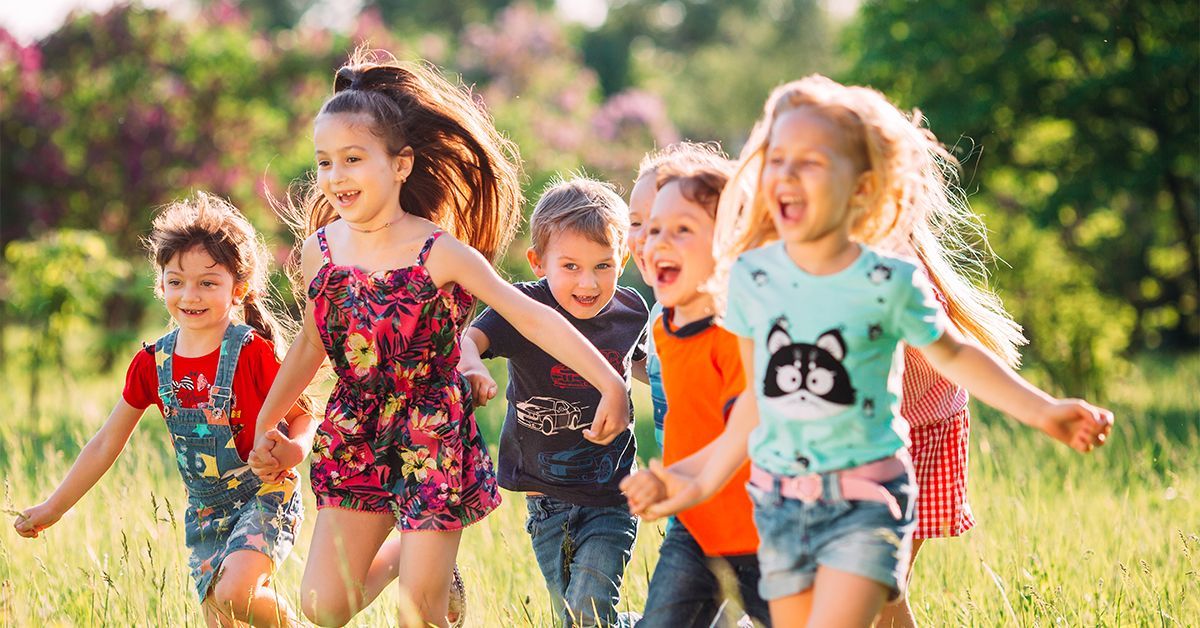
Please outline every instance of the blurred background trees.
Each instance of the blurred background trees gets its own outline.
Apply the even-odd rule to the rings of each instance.
[[[1194,0],[1128,1],[872,0],[864,3],[806,0],[429,1],[425,0],[271,0],[267,2],[194,0],[180,14],[122,4],[100,14],[78,13],[42,40],[25,44],[0,29],[0,240],[6,262],[0,282],[0,333],[14,338],[11,348],[37,346],[53,316],[67,316],[102,332],[95,350],[61,368],[104,368],[150,325],[165,319],[153,300],[140,243],[156,207],[198,188],[231,198],[277,246],[281,263],[293,242],[265,201],[311,170],[311,119],[330,90],[332,73],[360,41],[409,59],[426,58],[469,85],[522,151],[530,201],[554,174],[579,169],[611,180],[626,192],[643,152],[679,139],[718,140],[734,155],[773,85],[813,72],[875,86],[904,107],[922,109],[938,137],[956,149],[973,207],[985,217],[997,255],[995,285],[1033,340],[1025,359],[1074,394],[1095,391],[1126,355],[1146,350],[1195,351],[1200,340],[1200,215],[1200,109],[1200,10]],[[88,287],[48,295],[50,269],[73,250],[87,252]],[[524,276],[522,255],[505,263],[510,276]]]

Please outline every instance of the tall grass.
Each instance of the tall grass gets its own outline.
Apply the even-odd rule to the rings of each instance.
[[[918,618],[929,625],[1190,625],[1200,618],[1200,469],[1200,357],[1146,359],[1128,377],[1109,386],[1109,400],[1120,421],[1110,445],[1089,456],[1079,456],[986,409],[979,412],[972,434],[970,494],[979,525],[962,538],[929,542],[920,554],[911,596]],[[20,539],[7,525],[0,532],[0,625],[203,625],[187,572],[182,523],[184,495],[160,418],[150,409],[115,467],[62,521],[35,540]],[[104,420],[120,392],[124,371],[59,383],[46,396],[39,413],[33,413],[23,395],[25,374],[6,364],[0,402],[8,414],[0,423],[0,466],[5,510],[27,507],[43,499],[64,475],[80,449]],[[520,495],[506,494],[502,509],[466,531],[458,560],[469,590],[469,625],[549,625],[552,620],[548,599],[524,529],[524,503]],[[662,534],[661,524],[643,524],[624,585],[623,606],[640,611]],[[316,509],[306,490],[308,519],[296,547],[274,582],[295,603]],[[353,621],[354,626],[394,624],[400,604],[393,590]],[[642,452],[651,453],[647,396],[640,384],[637,391]],[[498,401],[480,413],[480,421],[494,446],[504,403]]]

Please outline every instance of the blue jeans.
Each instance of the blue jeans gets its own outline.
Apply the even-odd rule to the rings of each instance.
[[[736,585],[741,599],[740,607],[759,624],[770,627],[769,605],[758,594],[759,570],[757,556],[753,554],[724,557],[707,557],[684,524],[678,522],[668,528],[650,584],[643,618],[637,628],[684,628],[734,625],[738,618],[732,611],[726,591]]]
[[[560,616],[563,626],[631,626],[629,616],[618,614],[619,591],[625,568],[630,559],[636,536],[637,522],[625,506],[580,506],[544,495],[527,495],[528,517],[525,530],[530,534],[534,552],[548,588],[555,616]]]

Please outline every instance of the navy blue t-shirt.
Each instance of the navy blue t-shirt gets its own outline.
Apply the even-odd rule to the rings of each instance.
[[[608,445],[598,445],[583,438],[582,431],[591,425],[602,394],[579,375],[520,334],[502,317],[489,307],[472,325],[488,337],[489,347],[483,358],[502,357],[509,359],[508,407],[500,442],[498,483],[507,490],[539,492],[574,504],[586,506],[612,506],[626,503],[617,485],[632,470],[636,448],[633,433],[633,408],[630,400],[630,427]],[[617,372],[629,382],[632,362],[644,359],[645,329],[649,311],[642,297],[633,289],[618,286],[612,300],[593,319],[576,319],[556,303],[546,280],[515,284],[517,289],[537,301],[555,309],[601,352]]]

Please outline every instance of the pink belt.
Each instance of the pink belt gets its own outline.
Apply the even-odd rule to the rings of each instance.
[[[837,477],[842,497],[847,500],[872,501],[885,504],[896,519],[903,518],[898,500],[881,484],[894,479],[909,470],[911,466],[906,451],[902,451],[891,457],[882,459],[856,467],[833,472]],[[775,481],[779,483],[780,495],[810,503],[820,500],[824,493],[821,473],[798,476],[778,476],[757,466],[751,467],[750,483],[766,491],[774,490]]]

